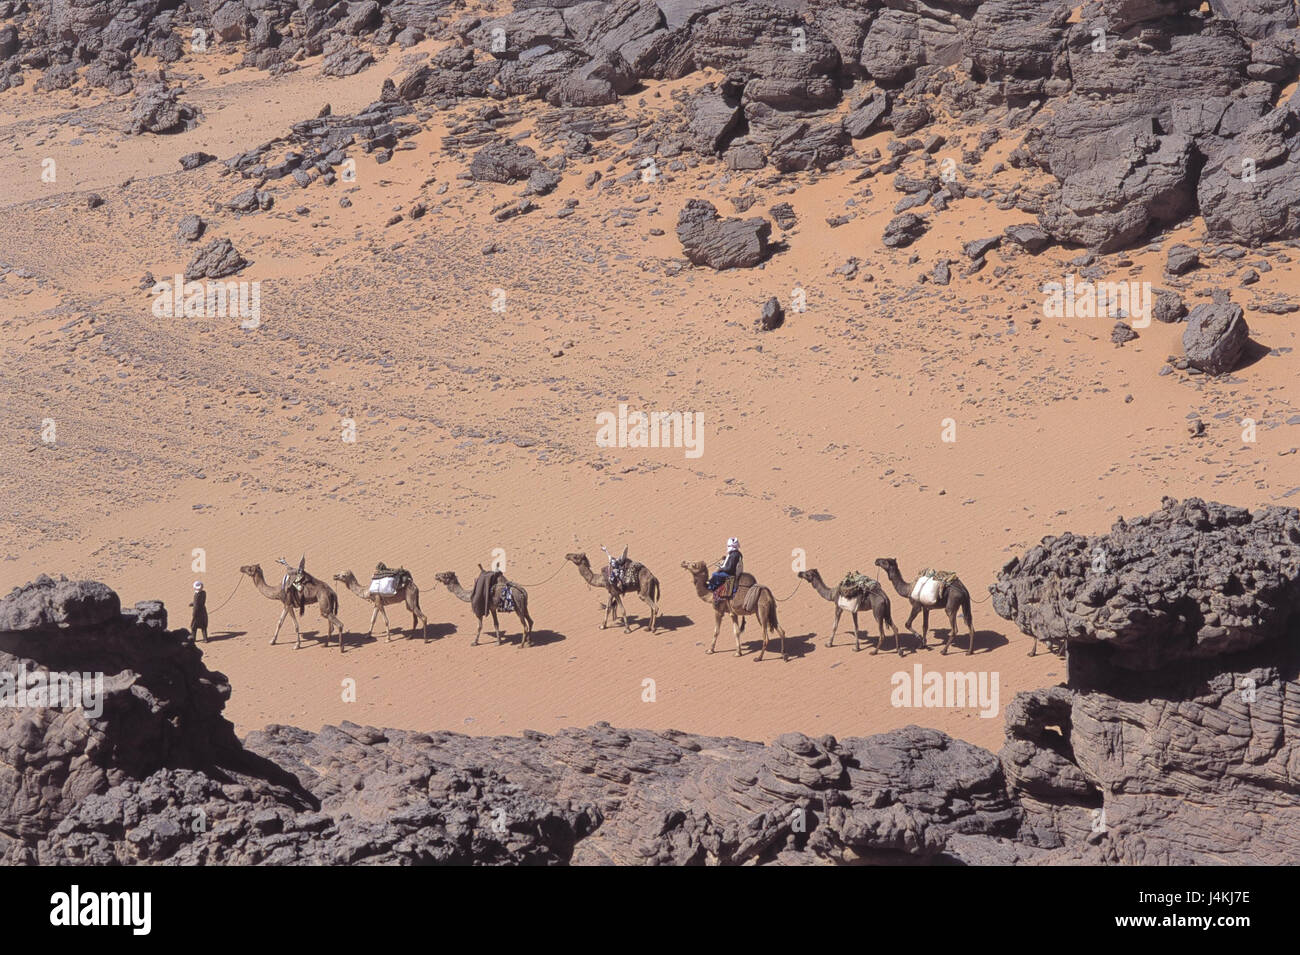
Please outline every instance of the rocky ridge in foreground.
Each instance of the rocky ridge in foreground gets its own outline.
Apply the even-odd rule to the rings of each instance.
[[[314,732],[272,725],[239,743],[221,712],[231,690],[223,675],[207,670],[186,631],[166,629],[163,606],[149,601],[126,611],[104,584],[39,578],[0,601],[0,690],[40,668],[104,672],[104,711],[0,706],[0,853],[6,862],[59,864],[506,863],[734,864],[922,861],[934,863],[1300,863],[1300,510],[1273,507],[1254,512],[1198,500],[1166,501],[1158,513],[1117,524],[1108,535],[1052,537],[1005,567],[994,588],[995,609],[1035,636],[1064,642],[1069,659],[1068,684],[1018,694],[1006,708],[1007,741],[998,754],[916,725],[863,739],[783,735],[768,745],[685,733],[593,727],[498,738],[376,729],[349,724]]]

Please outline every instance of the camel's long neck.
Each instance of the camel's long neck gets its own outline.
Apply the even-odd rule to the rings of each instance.
[[[592,586],[604,586],[604,581],[592,569],[589,563],[582,563],[577,565],[579,572],[587,583]]]
[[[256,588],[263,596],[275,600],[281,600],[284,592],[280,589],[271,587],[266,581],[260,569],[253,577],[253,581]]]
[[[467,602],[471,602],[471,594],[457,583],[448,582],[445,586],[456,597],[462,601]]]
[[[711,595],[708,591],[706,585],[706,579],[702,572],[694,572],[692,575],[697,595],[702,599],[706,601],[711,601]]]
[[[362,587],[355,577],[352,577],[343,582],[351,592],[363,599],[370,599],[370,595],[367,589]]]
[[[911,591],[911,587],[903,578],[896,566],[892,566],[887,569],[887,574],[890,581],[900,595],[904,597],[910,597]]]
[[[836,600],[836,593],[827,586],[817,572],[813,572],[809,581],[815,591],[824,599],[832,601]]]

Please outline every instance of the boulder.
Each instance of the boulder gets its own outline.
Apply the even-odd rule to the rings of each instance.
[[[693,199],[688,202],[679,215],[676,232],[687,257],[693,264],[704,265],[718,270],[753,267],[761,263],[768,255],[771,226],[767,219],[760,217],[745,219],[721,219],[713,204],[705,200]]]
[[[1195,306],[1187,316],[1187,327],[1183,333],[1182,342],[1186,357],[1190,365],[1210,375],[1223,375],[1233,370],[1249,339],[1249,330],[1240,306],[1229,303],[1207,303]]]

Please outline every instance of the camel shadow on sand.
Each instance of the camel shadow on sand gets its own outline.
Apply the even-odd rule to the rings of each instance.
[[[529,646],[522,649],[529,649],[561,642],[568,638],[564,635],[548,629],[533,629]],[[501,646],[509,646],[520,647],[522,640],[522,634],[518,632],[504,632]],[[496,634],[485,626],[484,630],[479,639],[479,647],[497,646]],[[467,629],[462,629],[448,623],[446,636],[462,634],[470,638],[470,646],[473,647],[472,638]]]
[[[973,654],[991,653],[995,649],[1008,645],[1010,641],[1000,632],[989,630],[975,630]],[[959,625],[959,630],[948,649],[948,655],[967,655],[969,637]],[[936,630],[931,628],[924,649],[929,651],[942,650],[944,641],[947,637],[947,628]],[[911,636],[903,632],[904,655],[920,649],[920,638]]]
[[[801,658],[816,650],[816,633],[809,632],[804,634],[788,634],[785,638],[785,651],[791,661]],[[742,636],[741,644],[744,657],[752,657],[757,662],[757,656],[763,645],[761,632],[753,639],[748,628]],[[769,636],[766,654],[761,662],[767,663],[771,657],[781,661],[781,637],[775,633]],[[719,636],[718,653],[722,653],[723,637],[726,633],[725,629]],[[730,652],[734,655],[734,639],[731,644]]]

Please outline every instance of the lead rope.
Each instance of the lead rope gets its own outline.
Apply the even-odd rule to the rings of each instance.
[[[779,600],[778,603],[785,602],[789,600],[797,593],[803,582],[804,582],[802,578],[799,578],[799,582],[797,583],[794,591],[792,591],[790,595],[782,600]]]
[[[559,566],[553,574],[545,580],[531,584],[516,583],[516,586],[523,587],[534,587],[543,585],[549,582],[563,570],[564,564],[568,562],[562,558]]]
[[[244,579],[245,575],[241,573],[234,589],[226,600],[220,605],[210,612],[215,613],[221,609],[230,602],[236,592]]]

